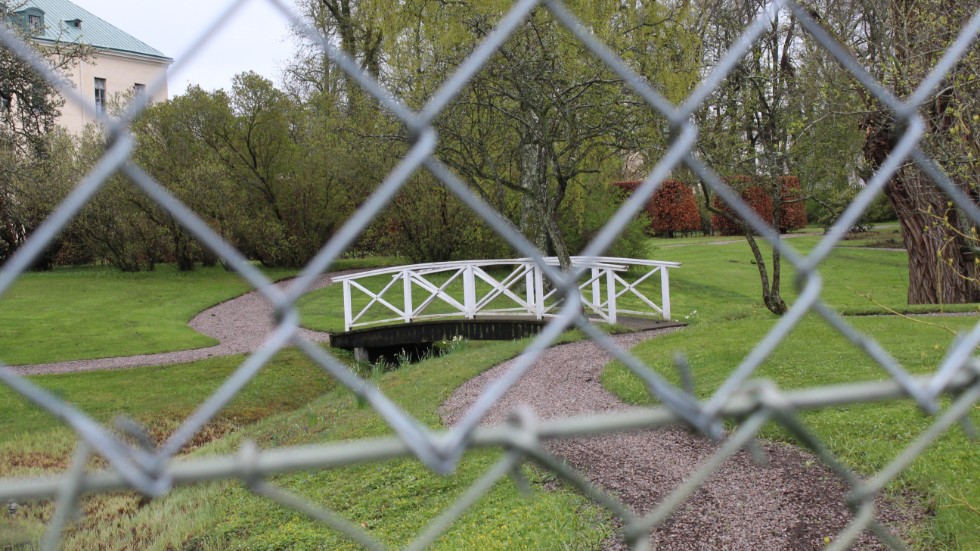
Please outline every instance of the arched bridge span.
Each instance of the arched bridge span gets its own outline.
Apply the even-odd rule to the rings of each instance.
[[[548,284],[543,270],[531,259],[521,258],[416,264],[379,269],[333,278],[343,285],[345,332],[331,336],[331,345],[349,349],[380,348],[437,341],[457,335],[474,340],[519,338],[536,333],[560,307],[563,297]],[[580,272],[579,285],[584,310],[594,321],[646,326],[662,325],[671,320],[669,269],[680,267],[680,263],[615,257],[577,257],[572,257],[573,268]],[[557,258],[547,258],[548,264],[557,265]]]

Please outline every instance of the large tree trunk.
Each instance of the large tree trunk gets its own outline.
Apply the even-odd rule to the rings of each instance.
[[[976,226],[961,215],[944,192],[912,163],[906,163],[885,187],[885,193],[898,215],[903,239],[909,257],[909,279],[908,302],[914,304],[970,303],[980,301],[980,282],[974,247],[978,245]],[[878,65],[879,77],[901,97],[908,96],[932,68],[975,9],[969,4],[947,0],[918,1],[899,0],[882,4],[879,13],[887,18],[879,23],[880,28],[872,28],[873,56],[870,61]],[[965,125],[962,132],[954,132],[958,117],[968,122],[976,111],[976,83],[958,72],[976,63],[968,53],[960,62],[963,67],[952,70],[932,97],[921,104],[919,111],[927,124],[927,131],[919,146],[936,159],[958,186],[976,201],[975,177],[961,168],[972,162],[967,153],[972,146]],[[864,157],[876,171],[892,151],[903,130],[891,114],[874,105],[875,109],[863,122],[867,134],[864,145]],[[902,70],[892,71],[892,65]]]
[[[899,219],[903,240],[909,256],[909,279],[908,304],[937,304],[970,303],[980,301],[980,288],[975,254],[970,242],[961,229],[958,211],[949,206],[947,197],[913,165],[906,165],[885,188],[885,193],[894,207]]]

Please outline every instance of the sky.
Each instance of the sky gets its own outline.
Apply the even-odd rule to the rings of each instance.
[[[295,48],[286,17],[267,0],[246,0],[241,7],[188,64],[182,67],[171,67],[168,82],[170,97],[183,93],[189,84],[196,84],[207,90],[230,89],[233,76],[244,71],[252,70],[277,83],[281,81],[282,69],[291,57]],[[188,49],[234,0],[71,0],[77,5],[135,37],[178,62],[187,55]]]

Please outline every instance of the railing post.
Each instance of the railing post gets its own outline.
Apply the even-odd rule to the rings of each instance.
[[[606,268],[606,274],[608,305],[607,303],[608,313],[608,319],[609,323],[613,324],[617,323],[616,285],[615,284],[615,274],[613,268]]]
[[[544,297],[543,271],[541,267],[535,263],[534,266],[534,294],[535,298],[534,302],[535,312],[535,317],[539,320],[543,318],[545,312]]]
[[[405,323],[410,323],[412,318],[413,311],[412,292],[412,283],[409,269],[402,272],[404,295],[404,318]]]
[[[343,287],[344,314],[345,320],[345,332],[350,331],[353,321],[352,303],[351,294],[351,286],[349,280],[343,280]]]
[[[668,269],[665,265],[660,267],[661,273],[662,295],[662,310],[664,319],[669,321],[671,319],[670,298]]]
[[[472,264],[465,267],[463,275],[464,299],[464,317],[467,319],[474,319],[476,312],[476,296],[474,270]]]
[[[592,291],[592,301],[595,308],[601,312],[601,292],[600,269],[596,267],[591,267]]]
[[[534,276],[534,270],[530,270],[525,273],[526,287],[526,299],[529,306],[528,314],[534,314],[536,311]]]

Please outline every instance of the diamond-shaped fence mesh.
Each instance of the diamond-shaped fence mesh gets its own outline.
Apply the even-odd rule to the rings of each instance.
[[[931,375],[913,377],[874,340],[862,334],[822,301],[821,264],[904,163],[916,163],[974,223],[980,224],[980,210],[918,145],[926,128],[917,108],[967,53],[980,29],[980,11],[976,12],[919,86],[903,101],[875,80],[812,16],[806,6],[790,1],[774,1],[761,10],[682,104],[674,106],[598,39],[559,1],[525,0],[517,2],[419,111],[392,94],[329,39],[320,36],[282,4],[270,0],[342,71],[403,125],[414,138],[407,154],[286,290],[279,289],[195,213],[133,161],[130,122],[147,104],[137,101],[118,120],[100,116],[112,140],[104,156],[2,268],[0,298],[53,239],[115,173],[121,173],[263,294],[276,311],[277,329],[160,447],[137,444],[7,367],[0,366],[2,383],[73,428],[80,442],[73,465],[63,474],[38,478],[0,480],[0,501],[50,499],[57,503],[42,544],[56,549],[64,526],[77,514],[84,493],[129,490],[160,498],[178,486],[224,479],[238,479],[256,494],[303,513],[370,549],[384,546],[359,523],[275,485],[274,475],[300,470],[317,470],[400,457],[413,458],[437,473],[451,473],[466,450],[483,447],[504,449],[503,457],[419,535],[410,548],[426,548],[487,491],[524,461],[549,469],[619,518],[624,543],[637,549],[648,545],[647,535],[702,488],[728,458],[741,449],[753,449],[757,433],[765,423],[778,423],[805,445],[849,486],[853,515],[843,532],[827,535],[833,549],[849,548],[863,532],[871,532],[887,546],[902,547],[900,539],[875,516],[875,501],[885,487],[952,425],[964,423],[980,399],[980,365],[973,356],[980,339],[980,324],[957,340]],[[669,146],[638,188],[581,253],[596,257],[606,250],[670,173],[683,168],[696,174],[796,269],[799,296],[788,310],[709,398],[703,401],[656,374],[584,317],[575,274],[564,274],[436,155],[439,138],[433,122],[535,10],[545,10],[673,127]],[[491,383],[452,428],[435,430],[416,419],[369,382],[355,375],[343,361],[301,335],[297,301],[419,171],[428,171],[522,255],[534,260],[565,298],[561,309],[500,378]],[[785,243],[694,151],[699,129],[692,118],[763,34],[777,11],[790,10],[800,25],[850,73],[863,88],[903,124],[890,153],[838,221],[806,257]],[[388,438],[261,450],[245,443],[236,455],[174,459],[177,454],[284,347],[295,346],[377,412],[394,434]],[[542,353],[569,328],[577,328],[640,377],[660,405],[644,409],[543,420],[526,411],[516,412],[511,424],[490,428],[479,426],[487,413],[529,370]],[[546,444],[552,440],[679,424],[722,443],[706,463],[644,512],[635,510],[553,455]],[[871,478],[861,478],[839,462],[801,418],[800,411],[888,399],[909,400],[933,418],[931,426]],[[788,390],[751,379],[754,373],[807,314],[820,315],[849,342],[872,358],[890,377],[889,381]],[[55,84],[64,96],[88,105],[13,33],[3,27],[0,42]],[[104,457],[107,467],[95,473],[85,469],[90,456]],[[225,23],[217,21],[190,51],[198,48]],[[242,1],[228,7],[233,14]]]

